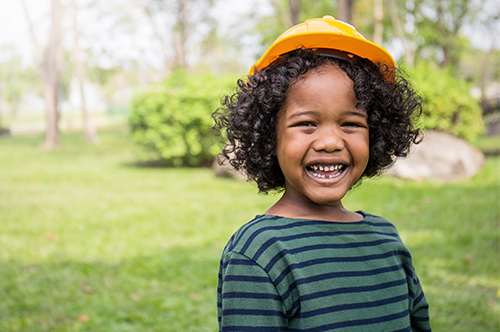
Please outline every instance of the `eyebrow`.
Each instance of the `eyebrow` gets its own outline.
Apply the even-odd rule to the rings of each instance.
[[[314,115],[317,113],[313,111],[305,111],[301,112],[295,113],[289,116],[290,119],[297,117],[303,116],[306,115]]]
[[[363,118],[366,119],[367,117],[367,113],[364,111],[363,111],[350,110],[345,112],[346,115],[358,116]],[[304,111],[302,112],[295,113],[291,115],[290,115],[289,119],[293,119],[293,118],[302,116],[307,115],[314,115],[317,113],[313,111]]]
[[[347,111],[346,114],[350,115],[359,116],[365,118],[367,118],[367,115],[366,111],[360,111],[350,110],[352,111]]]

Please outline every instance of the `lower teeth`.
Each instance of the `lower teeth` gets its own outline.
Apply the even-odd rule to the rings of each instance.
[[[331,179],[339,176],[342,172],[342,170],[341,169],[338,173],[329,175],[318,174],[313,172],[310,173],[315,177],[324,179],[327,178]]]

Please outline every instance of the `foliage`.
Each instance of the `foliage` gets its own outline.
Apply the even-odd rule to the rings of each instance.
[[[30,67],[24,68],[22,64],[22,56],[16,53],[12,46],[0,46],[0,54],[3,54],[4,58],[0,59],[0,117],[1,115],[3,122],[8,110],[10,120],[16,115],[18,107],[24,95],[28,93],[40,93],[41,88],[37,73],[35,69]],[[4,126],[8,127],[8,124],[1,122],[0,125],[0,129]],[[6,102],[3,105],[1,102]]]
[[[494,82],[500,80],[500,49],[491,49],[487,51],[476,49],[469,49],[463,54],[463,58],[459,71],[467,80],[479,81],[482,78],[479,76],[486,76],[486,83]]]
[[[0,266],[0,331],[19,332],[52,332],[175,331],[190,332],[217,331],[216,304],[217,274],[220,255],[226,242],[237,227],[265,210],[279,198],[273,195],[259,195],[252,184],[214,177],[209,169],[185,169],[139,168],[132,166],[134,145],[128,140],[126,128],[100,130],[100,145],[86,146],[84,136],[77,132],[60,134],[65,149],[44,153],[37,148],[41,137],[36,135],[0,138],[0,188],[2,224]],[[394,222],[413,256],[417,271],[430,305],[432,325],[435,331],[486,332],[499,330],[500,300],[497,296],[500,255],[498,221],[500,217],[499,158],[488,158],[484,169],[472,179],[451,184],[407,181],[388,177],[369,179],[349,194],[345,201],[346,209],[360,209],[383,216]]]
[[[470,86],[464,81],[454,78],[447,69],[433,68],[429,65],[423,63],[408,72],[414,81],[416,89],[421,93],[424,104],[424,108],[422,116],[422,125],[424,129],[430,129],[448,132],[456,136],[472,142],[484,129],[484,125],[482,117],[482,111],[477,101],[470,94]]]
[[[273,42],[280,35],[288,28],[280,18],[277,12],[281,12],[284,15],[290,15],[290,6],[289,1],[281,0],[271,0],[275,12],[268,16],[262,16],[259,21],[256,27],[257,31],[262,35],[261,46],[258,57],[260,57]],[[308,19],[328,15],[335,16],[336,12],[335,5],[336,1],[328,0],[317,0],[319,1],[302,2],[299,14],[299,22],[303,22]]]
[[[469,40],[462,33],[463,27],[476,20],[478,14],[481,10],[483,1],[455,0],[433,0],[425,1],[419,0],[397,1],[386,1],[386,10],[391,18],[385,25],[387,31],[386,35],[391,39],[395,37],[407,48],[405,52],[405,60],[411,64],[417,64],[421,62],[431,62],[437,64],[441,67],[458,66],[460,62],[461,53],[468,48]]]
[[[461,52],[467,48],[468,40],[460,35],[461,29],[464,23],[472,22],[478,11],[481,7],[481,3],[467,0],[433,0],[421,2],[421,11],[416,16],[416,32],[423,42],[420,46],[420,55],[425,62],[426,58],[431,59],[443,66],[453,65],[454,66],[458,65]]]
[[[496,156],[500,155],[500,136],[481,136],[480,139],[476,140],[476,142],[474,142],[474,146],[484,152],[485,155],[496,155]]]
[[[152,87],[136,96],[132,101],[130,123],[132,130],[132,137],[134,141],[147,147],[169,166],[200,166],[211,162],[220,150],[221,139],[213,135],[212,129],[213,123],[211,115],[220,105],[221,96],[229,91],[229,87],[234,85],[234,78],[226,77],[218,78],[208,75],[202,75],[188,76],[182,72],[177,72],[160,85]]]
[[[210,20],[208,16],[209,11],[214,4],[214,0],[178,0],[174,1],[164,0],[146,0],[141,6],[148,17],[150,22],[155,30],[155,36],[162,46],[170,44],[172,46],[164,50],[165,62],[170,64],[171,69],[187,68],[186,50],[190,39],[196,39],[192,36],[199,36],[203,34],[203,29],[199,29],[201,25]],[[167,54],[168,50],[173,50],[175,54]],[[164,24],[171,21],[174,24]]]

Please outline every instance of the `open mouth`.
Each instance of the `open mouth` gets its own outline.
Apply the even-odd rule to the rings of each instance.
[[[347,166],[343,164],[335,164],[333,165],[315,165],[307,166],[306,168],[309,173],[314,177],[320,179],[331,179],[335,178],[339,176],[346,170]]]

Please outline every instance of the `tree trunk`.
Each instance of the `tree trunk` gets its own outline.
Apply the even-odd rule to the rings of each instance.
[[[444,44],[440,46],[443,53],[443,58],[441,62],[440,63],[440,67],[443,68],[444,68],[450,65],[452,62],[451,55],[452,57],[452,46],[448,44]]]
[[[396,36],[400,39],[404,50],[404,57],[406,62],[411,66],[413,66],[415,61],[415,54],[408,44],[403,27],[399,18],[397,10],[396,3],[394,0],[389,0],[388,7],[389,5],[389,11],[392,23],[393,24]]]
[[[153,16],[154,16],[150,9],[149,9],[147,5],[142,5],[145,12],[147,14],[148,20],[151,26],[155,36],[162,46],[163,60],[165,72],[164,71],[165,76],[170,70],[174,62],[174,60],[169,56],[167,50],[171,49],[171,44],[168,44],[165,39],[160,32],[160,29],[155,22]]]
[[[74,50],[74,59],[76,67],[76,71],[79,83],[81,99],[81,107],[83,118],[83,122],[84,132],[86,139],[89,143],[95,143],[99,140],[96,132],[90,120],[89,113],[87,108],[85,95],[84,90],[84,65],[82,60],[81,51],[79,44],[79,33],[77,25],[77,7],[76,0],[72,0],[71,3],[72,7],[73,21],[73,25],[75,41]]]
[[[174,68],[186,68],[187,66],[186,55],[185,50],[185,46],[187,39],[187,35],[186,30],[188,25],[189,19],[189,14],[187,6],[184,0],[177,0],[176,19],[176,24],[173,30],[173,45],[175,53],[175,61]]]
[[[338,19],[347,23],[352,24],[353,13],[354,5],[355,0],[337,0],[337,5],[338,9],[337,16]]]
[[[384,15],[383,8],[383,0],[374,0],[374,20],[375,24],[374,29],[374,35],[373,40],[375,44],[381,45],[383,41],[383,19]]]
[[[441,35],[442,36],[446,36],[441,44],[439,45],[443,53],[443,58],[440,64],[441,67],[446,67],[450,65],[457,66],[453,58],[454,46],[453,42],[456,38],[460,28],[462,27],[464,18],[470,10],[470,1],[466,0],[462,0],[460,3],[456,4],[457,13],[451,23],[451,25],[446,23],[446,15],[449,8],[444,8],[445,4],[441,2],[438,3],[437,13],[438,13],[437,21],[438,29]]]
[[[298,24],[299,24],[299,16],[300,12],[301,0],[289,0],[289,6],[291,18],[291,25],[294,26]]]
[[[44,57],[37,41],[34,31],[34,27],[30,18],[25,0],[22,0],[22,2],[30,30],[31,35],[37,61],[37,65],[42,85],[43,95],[46,105],[46,125],[45,138],[42,147],[47,150],[51,150],[60,145],[59,138],[58,119],[59,121],[58,105],[59,79],[63,55],[62,42],[62,8],[60,0],[52,0],[52,23],[48,48]]]
[[[58,118],[59,118],[57,109],[58,105],[57,98],[58,89],[52,84],[48,82],[43,84],[43,95],[45,100],[46,106],[46,124],[45,137],[44,141],[42,145],[43,149],[48,150],[52,150],[60,145],[59,137]]]
[[[47,106],[47,123],[45,139],[42,146],[45,150],[50,150],[60,145],[59,138],[59,133],[58,122],[59,118],[58,103],[59,85],[60,73],[62,65],[63,54],[62,41],[62,6],[59,0],[52,0],[52,23],[48,48],[43,68],[45,73],[46,81],[44,85],[44,96]]]
[[[297,3],[300,3],[300,0],[289,0],[288,3],[288,8],[284,8],[287,6],[282,5],[279,0],[271,0],[271,4],[275,11],[279,19],[285,28],[286,29],[287,29],[291,27],[295,25],[294,24],[291,14],[292,16],[292,5],[297,6]],[[298,12],[296,13],[297,17],[296,20],[298,20]],[[299,9],[300,6],[296,8],[294,9]]]
[[[3,115],[2,113],[3,111],[0,104],[0,136],[2,135],[3,127]]]

